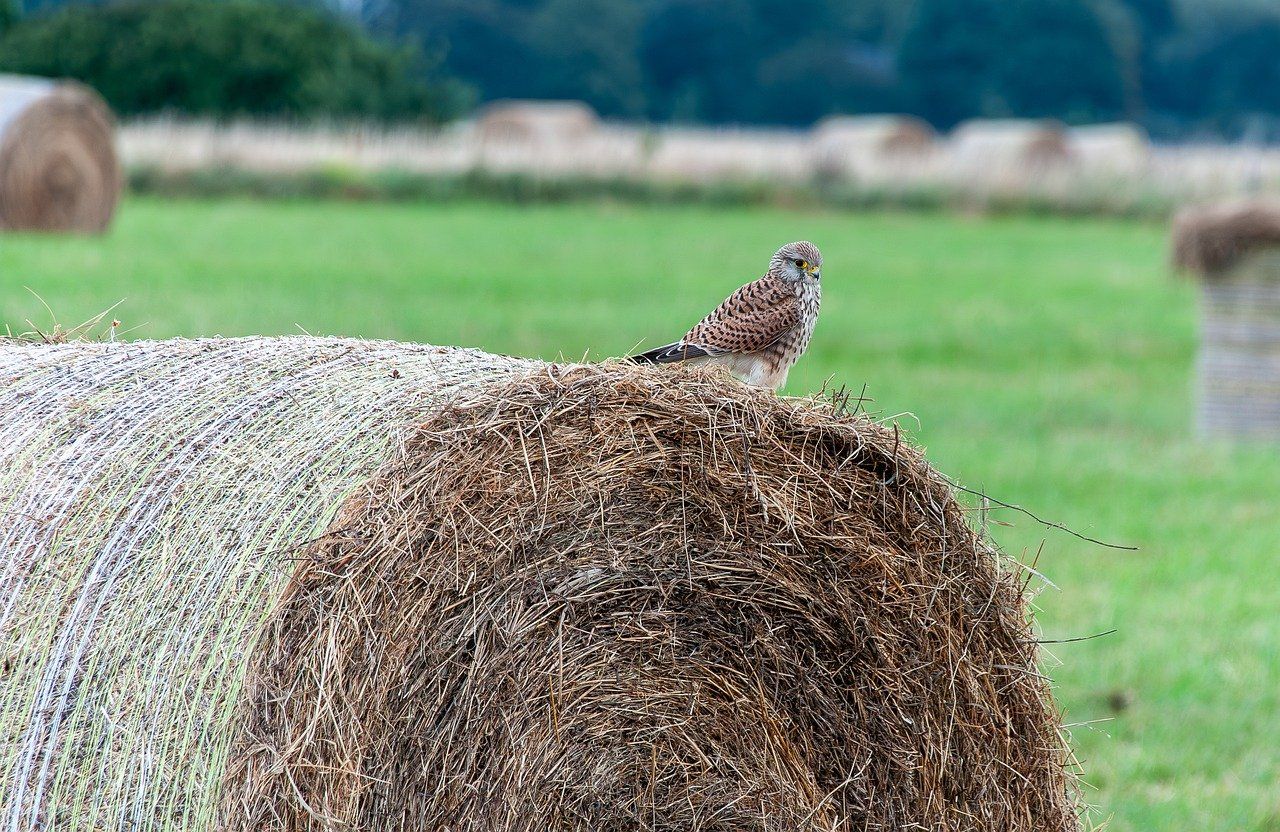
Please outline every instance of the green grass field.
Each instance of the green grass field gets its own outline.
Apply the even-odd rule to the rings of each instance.
[[[901,419],[939,467],[963,483],[1102,539],[1140,545],[1138,553],[1094,547],[1007,510],[994,513],[996,538],[1017,557],[1043,546],[1039,569],[1057,584],[1038,599],[1046,638],[1065,638],[1117,628],[1116,635],[1052,648],[1060,663],[1049,666],[1086,770],[1089,798],[1111,830],[1280,830],[1280,453],[1276,447],[1206,444],[1190,438],[1192,371],[1195,287],[1168,277],[1163,229],[1158,226],[1087,221],[595,206],[530,207],[134,201],[125,203],[113,233],[102,239],[0,236],[0,320],[21,332],[26,318],[47,327],[50,316],[24,286],[36,291],[67,325],[125,299],[114,313],[133,337],[305,332],[419,340],[546,357],[602,357],[676,336],[739,283],[756,276],[777,244],[804,236],[824,250],[824,307],[811,352],[793,371],[789,393],[806,393],[830,381],[868,392],[871,410]]]

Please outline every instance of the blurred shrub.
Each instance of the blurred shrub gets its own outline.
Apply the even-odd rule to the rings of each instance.
[[[1093,5],[1085,0],[918,0],[898,55],[900,75],[918,113],[942,128],[972,116],[1056,117],[1075,122],[1106,121],[1123,115],[1125,87],[1117,44]]]
[[[1191,135],[1223,136],[1262,142],[1280,142],[1280,14],[1280,7],[1263,12],[1248,11],[1215,15],[1166,42],[1155,58],[1156,72],[1151,94],[1153,108],[1164,114],[1173,113],[1181,116]]]
[[[256,0],[130,0],[109,6],[73,6],[19,20],[0,36],[0,71],[80,79],[99,90],[120,114],[168,111],[219,117],[269,115],[307,118],[321,116],[440,121],[455,115],[467,102],[458,84],[431,77],[429,64],[413,49],[380,44],[351,23],[318,9]]]

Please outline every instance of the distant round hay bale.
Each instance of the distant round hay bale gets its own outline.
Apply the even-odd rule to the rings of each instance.
[[[1197,398],[1196,429],[1203,435],[1280,440],[1280,201],[1251,199],[1183,209],[1174,218],[1172,239],[1173,259],[1176,267],[1196,273],[1201,279],[1201,343],[1197,359],[1196,382]]]
[[[1172,228],[1172,242],[1173,262],[1178,268],[1188,270],[1208,279],[1222,278],[1243,258],[1253,252],[1280,249],[1280,200],[1251,198],[1208,205],[1187,207],[1176,213]]]
[[[869,116],[833,116],[825,118],[814,127],[811,138],[814,153],[820,169],[843,170],[863,165],[909,161],[925,155],[934,149],[937,134],[928,123],[916,117],[899,115],[873,115]]]
[[[485,107],[477,119],[476,128],[481,140],[488,142],[522,144],[559,144],[576,142],[591,136],[599,130],[599,117],[589,105],[578,101],[507,100],[495,102]]]
[[[115,146],[113,118],[107,106],[94,91],[80,84],[0,74],[0,229],[58,231],[94,233],[107,229],[121,192],[122,176]]]
[[[1062,165],[1073,159],[1065,127],[1058,122],[1035,120],[989,120],[981,119],[966,122],[957,127],[951,138],[952,152],[962,166],[985,170],[993,168],[1044,169]]]
[[[719,182],[779,182],[791,184],[805,179],[811,171],[812,161],[807,135],[795,130],[771,128],[722,128],[710,129],[666,127],[654,135],[645,170],[646,175],[660,181],[708,183]]]
[[[1104,171],[1135,172],[1145,167],[1150,159],[1150,143],[1146,131],[1139,126],[1131,123],[1114,123],[1089,125],[1072,128],[1069,133],[1069,143],[1071,152],[1082,165],[1092,170]]]
[[[1018,580],[967,523],[946,482],[891,430],[818,401],[781,399],[710,373],[619,365],[561,366],[411,345],[296,338],[97,345],[0,346],[0,512],[0,640],[6,684],[0,688],[0,772],[6,828],[71,824],[97,829],[642,830],[1077,830],[1076,792]]]

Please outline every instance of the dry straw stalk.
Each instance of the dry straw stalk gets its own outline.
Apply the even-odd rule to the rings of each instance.
[[[1018,581],[968,523],[945,482],[893,431],[818,401],[780,399],[711,374],[611,365],[555,367],[459,350],[317,339],[0,347],[0,493],[8,520],[0,546],[6,684],[0,699],[0,762],[5,829],[210,829],[216,811],[222,829],[615,830],[1076,830],[1076,793]]]

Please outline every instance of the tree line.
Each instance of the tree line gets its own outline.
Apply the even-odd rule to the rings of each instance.
[[[1143,123],[1158,137],[1280,138],[1280,5],[1260,0],[330,0],[332,5],[304,6],[255,0],[120,0],[100,6],[62,6],[60,0],[29,0],[23,15],[0,16],[0,70],[83,76],[125,113],[169,109],[219,115],[284,113],[442,120],[460,114],[473,102],[503,98],[572,98],[587,101],[604,116],[665,122],[805,125],[833,112],[910,112],[943,129],[971,117],[1051,117],[1074,123],[1127,119]]]

